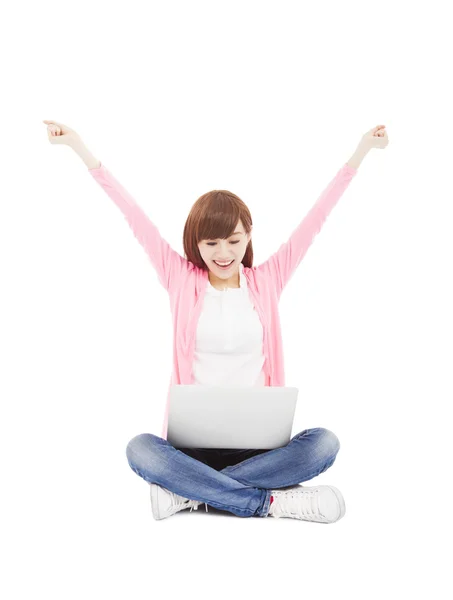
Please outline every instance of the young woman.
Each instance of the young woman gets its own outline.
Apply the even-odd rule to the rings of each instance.
[[[354,154],[341,168],[313,206],[279,250],[258,267],[253,266],[252,219],[248,208],[238,196],[226,190],[213,190],[201,196],[193,205],[185,225],[183,234],[184,258],[161,237],[157,228],[131,196],[100,161],[93,156],[75,131],[57,121],[43,121],[47,126],[49,141],[54,144],[67,144],[82,158],[92,176],[122,212],[158,274],[159,281],[169,293],[173,324],[173,370],[169,386],[183,384],[202,385],[285,386],[282,342],[278,306],[281,294],[329,214],[355,175],[361,162],[371,148],[386,148],[388,141],[385,125],[378,125],[363,135]],[[326,428],[307,429],[295,435],[286,446],[272,450],[175,448],[167,441],[169,398],[168,394],[161,437],[148,433],[137,435],[127,444],[126,455],[130,468],[150,484],[154,519],[162,519],[186,508],[195,509],[202,503],[241,517],[260,516],[287,517],[324,523],[336,522],[345,514],[345,503],[340,491],[333,486],[304,487],[297,485],[326,471],[334,462],[340,446],[337,436]]]

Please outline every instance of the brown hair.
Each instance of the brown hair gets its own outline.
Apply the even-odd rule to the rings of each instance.
[[[249,234],[252,228],[252,219],[249,209],[241,199],[233,193],[226,190],[214,190],[204,194],[194,203],[184,226],[183,243],[185,257],[196,266],[207,271],[208,267],[204,262],[199,251],[198,244],[201,240],[207,240],[226,239],[234,233],[237,223],[241,220],[245,233]],[[250,240],[241,263],[246,267],[253,267],[253,253],[252,240]]]

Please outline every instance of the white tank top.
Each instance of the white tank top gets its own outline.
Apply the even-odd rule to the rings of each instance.
[[[242,262],[239,267],[240,287],[218,290],[212,286],[208,279],[205,297],[197,326],[193,364],[194,385],[211,385],[252,387],[265,385],[263,342],[263,328],[259,317],[248,294],[247,281],[243,273]]]

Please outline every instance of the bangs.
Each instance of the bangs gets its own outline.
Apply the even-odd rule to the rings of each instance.
[[[222,194],[219,194],[213,198],[212,206],[209,207],[200,218],[196,233],[197,243],[203,240],[207,240],[226,239],[234,233],[240,217],[240,212],[238,207]]]

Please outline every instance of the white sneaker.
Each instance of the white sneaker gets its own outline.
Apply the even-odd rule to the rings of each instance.
[[[194,500],[190,500],[170,491],[163,487],[154,483],[150,483],[150,492],[153,517],[157,520],[163,519],[189,507],[191,513],[193,509],[198,510],[198,506],[204,502]],[[206,513],[208,511],[206,502]]]
[[[334,486],[323,485],[314,487],[304,487],[300,485],[296,485],[283,489],[272,490],[271,493],[274,499],[270,506],[270,509],[267,516],[271,516],[277,518],[286,517],[309,521],[325,523],[332,523],[343,517],[345,513],[345,503],[341,492]]]

